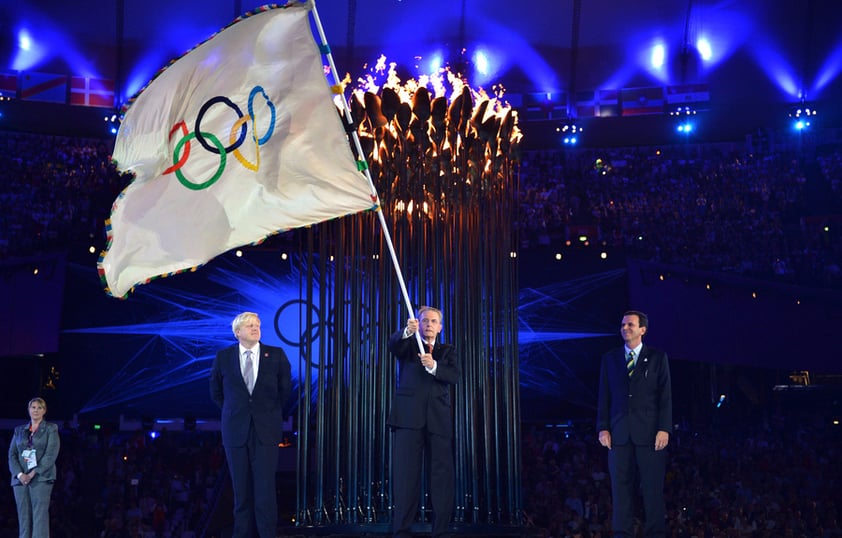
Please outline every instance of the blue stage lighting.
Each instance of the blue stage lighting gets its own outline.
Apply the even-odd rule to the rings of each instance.
[[[713,56],[713,52],[710,41],[707,38],[703,37],[697,40],[696,47],[699,54],[702,60],[706,62],[711,60]]]
[[[19,71],[25,71],[30,69],[37,65],[46,55],[46,47],[33,39],[28,29],[22,28],[18,30],[17,37],[18,49],[15,54],[12,62],[11,69]]]
[[[22,30],[19,34],[18,39],[19,46],[21,50],[27,51],[31,51],[32,43],[31,38],[26,30]]]
[[[679,106],[669,112],[670,116],[687,116],[696,115],[697,111],[693,108],[689,106]]]
[[[119,129],[122,120],[122,116],[115,113],[105,116],[104,119],[108,127],[109,132],[113,135],[116,135]]]
[[[650,61],[652,68],[659,70],[664,66],[666,55],[666,51],[664,45],[659,43],[653,47]]]
[[[816,109],[812,106],[804,102],[800,103],[802,104],[796,106],[790,111],[789,116],[792,120],[793,129],[797,131],[802,131],[811,127],[813,119],[817,113]]]
[[[489,59],[485,52],[480,50],[476,52],[474,60],[477,72],[483,75],[487,75],[489,71]]]
[[[578,136],[583,130],[580,126],[571,123],[556,128],[556,132],[562,133],[564,136],[562,140],[564,145],[576,145],[578,142]]]
[[[441,53],[435,53],[431,58],[429,62],[429,74],[437,73],[441,70],[444,64],[443,58]]]

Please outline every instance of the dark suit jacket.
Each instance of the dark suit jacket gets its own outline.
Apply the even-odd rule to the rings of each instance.
[[[437,363],[436,376],[429,374],[420,362],[416,336],[403,339],[403,329],[390,336],[389,349],[398,358],[400,367],[399,380],[387,425],[394,427],[420,429],[426,427],[428,432],[447,437],[453,437],[453,426],[451,386],[457,383],[460,373],[454,346],[436,342],[432,354]]]
[[[55,463],[59,453],[60,445],[58,426],[53,423],[42,421],[32,440],[32,446],[36,451],[36,472],[32,481],[54,482],[57,474]],[[23,450],[29,447],[29,423],[16,427],[10,445],[8,455],[9,469],[11,473],[11,486],[22,485],[17,476],[21,472],[27,472],[26,464],[21,454]]]
[[[291,366],[282,348],[266,345],[261,342],[259,367],[253,392],[250,396],[240,371],[239,343],[218,351],[211,370],[210,387],[212,399],[221,409],[221,427],[223,444],[229,446],[242,446],[246,444],[250,421],[253,421],[259,439],[262,444],[279,444],[282,439],[283,408],[291,392]]]
[[[597,431],[608,430],[611,434],[612,444],[622,445],[631,442],[637,445],[653,445],[657,431],[672,433],[672,406],[670,370],[666,353],[652,348],[644,344],[630,379],[627,372],[624,346],[611,351],[602,356],[597,414]]]

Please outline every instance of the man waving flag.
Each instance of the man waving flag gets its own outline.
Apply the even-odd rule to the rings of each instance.
[[[261,241],[268,235],[377,207],[377,197],[356,164],[329,89],[319,51],[311,32],[307,5],[292,4],[285,7],[265,8],[239,19],[167,67],[130,103],[117,136],[113,157],[121,171],[133,172],[135,178],[114,203],[109,224],[108,245],[97,266],[108,293],[124,298],[136,286],[157,277],[191,269],[232,248]]]

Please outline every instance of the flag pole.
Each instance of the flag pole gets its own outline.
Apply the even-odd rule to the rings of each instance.
[[[358,158],[358,165],[368,181],[371,194],[375,198],[377,207],[376,212],[380,222],[383,235],[390,254],[405,304],[409,312],[410,319],[415,319],[413,306],[410,300],[405,282],[381,205],[379,195],[372,179],[363,149],[356,130],[349,130],[349,134],[354,144]],[[334,61],[314,0],[307,0],[320,40],[320,49],[327,59],[333,81],[331,87],[333,92],[338,95],[342,95],[341,104],[342,112],[347,125],[353,125],[353,118],[344,95],[344,91],[337,75],[337,71]],[[425,351],[419,330],[415,334],[419,350],[422,354],[427,352]]]

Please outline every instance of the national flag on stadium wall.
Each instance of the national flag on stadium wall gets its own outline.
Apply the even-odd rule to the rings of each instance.
[[[135,178],[114,203],[108,227],[108,247],[97,265],[107,292],[120,298],[136,286],[157,277],[187,271],[236,246],[259,242],[275,233],[375,208],[378,200],[365,176],[359,171],[325,77],[321,56],[312,34],[307,5],[295,4],[285,7],[263,8],[236,21],[165,69],[131,102],[117,136],[113,156],[120,170],[134,172]]]
[[[0,73],[0,96],[11,98],[17,97],[18,79],[17,74],[11,73]]]
[[[653,114],[664,114],[664,91],[663,87],[643,87],[641,88],[629,88],[621,90],[622,112],[622,116],[629,116]]]
[[[581,91],[576,93],[575,104],[576,113],[578,118],[592,117],[596,115],[596,91]]]
[[[666,101],[669,108],[675,108],[689,106],[696,110],[702,109],[706,109],[710,100],[710,96],[709,85],[704,83],[697,84],[688,84],[667,86],[666,91]]]
[[[25,72],[20,75],[20,98],[24,100],[40,101],[60,103],[67,103],[67,81],[68,77],[64,75],[34,72]]]
[[[566,94],[563,92],[539,92],[523,94],[522,99],[523,114],[521,116],[527,121],[534,121],[563,119],[567,117],[567,111]]]
[[[70,104],[73,105],[114,108],[115,84],[114,80],[90,77],[72,76],[70,80]]]
[[[620,115],[619,102],[619,91],[612,89],[600,89],[595,92],[595,97],[596,101],[595,108],[597,117],[612,117]]]

